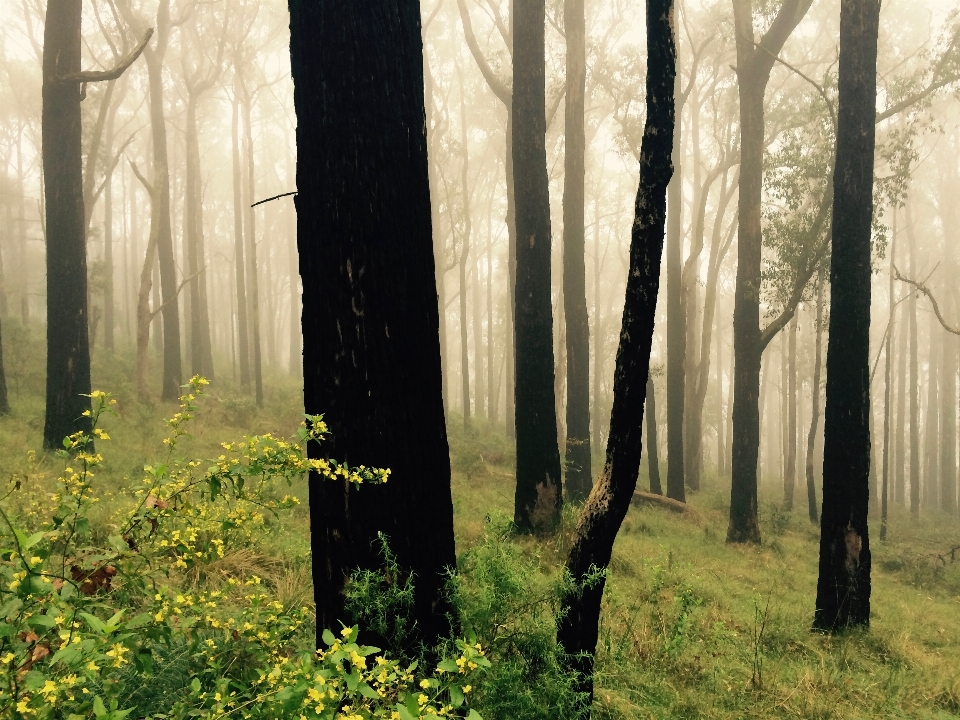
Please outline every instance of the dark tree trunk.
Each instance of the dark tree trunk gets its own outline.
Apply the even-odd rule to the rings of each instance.
[[[516,409],[517,460],[514,523],[520,532],[545,532],[554,528],[559,519],[562,497],[554,382],[553,320],[551,300],[551,232],[545,140],[546,124],[545,95],[545,0],[514,0],[514,73],[512,115],[514,178],[516,199],[516,306],[515,315],[516,359]]]
[[[682,228],[681,123],[674,128],[672,155],[674,173],[668,189],[668,208],[666,238],[667,289],[667,353],[666,376],[667,430],[667,497],[685,502],[684,442],[685,378],[686,350],[686,320],[682,297],[682,251],[683,237]],[[675,113],[678,118],[683,105],[679,101],[679,78],[674,93]],[[677,10],[674,4],[673,12],[675,23]]]
[[[3,350],[2,333],[0,333],[0,415],[5,415],[10,413],[10,407],[9,403],[5,370],[3,359]]]
[[[246,266],[244,246],[244,235],[243,180],[239,131],[240,79],[235,77],[232,122],[232,156],[233,178],[234,228],[234,239],[237,317],[237,354],[239,358],[239,370],[241,389],[250,390],[250,359],[248,329],[246,275]]]
[[[762,239],[761,210],[764,141],[764,96],[771,69],[785,42],[810,7],[811,0],[784,0],[776,17],[758,44],[754,40],[752,0],[734,0],[737,54],[737,71],[740,102],[740,150],[741,154],[738,208],[738,263],[733,321],[734,331],[734,394],[732,414],[732,475],[730,519],[727,542],[760,544],[757,487],[757,467],[760,443],[759,398],[762,351],[760,322],[760,298]]]
[[[589,321],[586,302],[585,253],[585,131],[584,126],[586,62],[586,38],[584,0],[565,0],[564,15],[566,37],[565,160],[563,210],[563,295],[566,326],[567,382],[566,425],[567,432],[565,454],[567,496],[578,502],[585,500],[592,486],[590,422]]]
[[[44,173],[47,289],[47,354],[44,447],[61,450],[64,437],[80,430],[90,431],[90,419],[82,414],[91,407],[88,395],[91,391],[88,315],[87,271],[81,151],[81,90],[78,82],[61,82],[55,78],[80,72],[81,56],[81,0],[49,0],[44,33],[42,128],[42,161]]]
[[[660,472],[658,454],[657,421],[655,387],[652,377],[648,376],[647,387],[645,418],[647,427],[647,452],[650,493],[659,495],[663,494]]]
[[[345,619],[342,590],[352,569],[379,567],[377,532],[386,534],[399,563],[416,574],[414,617],[420,637],[430,644],[449,631],[443,586],[455,560],[449,456],[441,392],[441,367],[426,143],[420,8],[417,0],[370,0],[359,4],[333,0],[291,0],[291,63],[297,119],[298,242],[304,303],[304,394],[307,413],[324,413],[331,432],[327,443],[311,447],[311,455],[392,469],[389,484],[357,488],[312,477],[310,491],[314,583],[318,632]]]
[[[815,477],[814,472],[816,441],[819,430],[820,408],[823,319],[824,274],[822,268],[818,274],[817,287],[815,341],[815,352],[812,385],[811,389],[812,401],[811,421],[807,437],[805,469],[809,518],[812,524],[819,524]]]
[[[597,645],[600,611],[605,578],[583,582],[596,571],[608,568],[615,539],[634,493],[641,459],[642,427],[664,240],[667,188],[672,172],[676,54],[673,30],[673,0],[646,0],[648,66],[646,88],[646,119],[640,159],[640,179],[632,231],[629,269],[614,380],[613,405],[604,468],[582,511],[566,567],[577,588],[563,598],[558,620],[557,638],[579,675],[577,685],[593,699],[593,658]]]
[[[826,365],[825,441],[819,573],[814,628],[828,633],[856,626],[870,625],[871,564],[868,528],[870,445],[869,339],[871,290],[871,225],[873,209],[877,46],[880,0],[841,0],[838,114],[832,242],[830,323]]]

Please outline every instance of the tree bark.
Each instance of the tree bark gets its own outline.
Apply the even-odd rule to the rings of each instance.
[[[246,238],[246,257],[248,264],[247,280],[249,292],[249,311],[253,365],[252,369],[256,404],[262,408],[264,403],[262,372],[262,356],[259,307],[259,284],[257,255],[255,210],[252,206],[255,196],[255,166],[251,116],[251,107],[253,99],[241,75],[240,82],[242,93],[242,104],[244,127],[244,148],[246,176],[246,196],[248,200],[245,204],[247,216],[244,226]]]
[[[297,120],[298,239],[304,303],[304,399],[307,413],[323,413],[332,433],[322,447],[311,445],[310,455],[392,469],[389,484],[357,487],[311,477],[310,492],[314,583],[318,634],[345,619],[342,591],[347,577],[355,568],[379,568],[377,533],[385,533],[400,565],[416,575],[413,617],[419,637],[429,645],[448,634],[447,612],[453,612],[442,589],[455,560],[449,456],[441,392],[441,370],[425,120],[420,6],[416,0],[370,0],[358,4],[335,0],[290,0],[291,62]]]
[[[647,429],[647,452],[650,493],[658,495],[663,495],[659,465],[658,453],[657,420],[655,389],[652,377],[648,376],[646,395],[646,404],[645,417]]]
[[[791,512],[794,506],[794,492],[796,481],[797,453],[797,335],[798,317],[795,315],[789,327],[788,354],[787,421],[787,439],[785,477],[785,509]]]
[[[919,516],[920,502],[920,449],[919,426],[919,376],[917,322],[917,292],[912,292],[907,303],[907,313],[909,340],[910,369],[909,384],[910,400],[910,468],[909,472],[910,492],[910,513],[915,519]],[[906,217],[909,252],[909,270],[911,277],[915,277],[915,240],[909,201],[906,206]]]
[[[461,194],[463,229],[461,240],[461,250],[458,264],[459,270],[459,280],[460,342],[461,398],[463,414],[464,429],[469,431],[471,412],[470,379],[470,370],[468,338],[467,301],[467,262],[470,251],[472,227],[470,209],[470,196],[468,186],[469,155],[467,146],[466,115],[463,94],[463,85],[461,76],[460,108],[462,157],[461,168]]]
[[[896,306],[894,300],[894,268],[896,244],[896,219],[894,215],[893,238],[890,251],[890,264],[888,282],[888,324],[884,344],[884,386],[882,474],[880,504],[880,540],[885,542],[887,535],[887,529],[889,502],[890,497],[891,441],[890,423],[891,419],[891,376],[892,360],[891,356],[892,342],[892,336],[895,329],[895,318]],[[872,500],[874,492],[869,492]]]
[[[815,338],[815,349],[813,375],[811,391],[812,401],[811,421],[807,437],[805,471],[808,506],[808,516],[812,524],[819,524],[819,519],[814,471],[816,442],[820,415],[821,374],[823,323],[823,300],[825,279],[822,267],[818,275],[817,288]]]
[[[762,238],[761,209],[764,141],[764,95],[772,67],[786,40],[809,9],[812,0],[784,0],[773,22],[758,44],[754,42],[753,6],[752,0],[734,0],[737,54],[737,71],[740,102],[740,182],[738,204],[738,263],[733,324],[735,361],[733,410],[731,510],[727,542],[759,544],[761,539],[758,516],[757,467],[760,442],[759,392],[762,349],[760,325],[760,297]]]
[[[516,257],[516,409],[517,457],[514,523],[520,532],[546,532],[552,530],[559,520],[562,496],[554,381],[553,318],[551,299],[551,232],[545,140],[546,124],[545,95],[545,0],[514,0],[514,74],[512,111],[513,149],[517,236]]]
[[[89,394],[91,390],[88,319],[87,269],[81,150],[81,90],[78,82],[61,82],[56,78],[79,72],[81,59],[81,0],[50,0],[47,5],[44,38],[42,104],[42,163],[44,176],[47,290],[47,347],[44,446],[49,449],[61,449],[63,438],[78,431],[91,431],[90,419],[82,414],[90,408]]]
[[[871,288],[871,225],[873,210],[877,46],[880,0],[841,0],[838,114],[832,242],[830,327],[826,366],[825,444],[819,573],[814,628],[827,633],[858,626],[870,625],[871,561],[868,527],[870,447],[869,339]]]
[[[947,335],[942,338],[942,352],[939,370],[940,422],[940,456],[939,460],[940,480],[940,509],[949,516],[957,513],[956,489],[957,485],[956,453],[957,431],[957,338],[951,335]],[[946,292],[943,301],[943,311],[951,318],[954,304],[953,292]],[[943,332],[938,326],[935,332]]]
[[[591,461],[589,346],[589,320],[586,301],[585,254],[585,128],[586,34],[584,0],[564,0],[564,24],[566,39],[565,152],[563,211],[563,293],[566,330],[567,380],[566,425],[567,432],[565,455],[567,493],[570,498],[579,502],[585,500],[593,484]]]
[[[604,468],[581,513],[566,567],[577,588],[562,599],[556,639],[570,658],[580,690],[593,695],[593,658],[597,645],[600,610],[606,576],[595,574],[608,568],[616,535],[628,510],[636,488],[641,455],[642,427],[664,240],[667,187],[671,178],[674,122],[674,90],[676,70],[673,0],[646,0],[648,66],[646,88],[646,119],[640,159],[640,176],[631,241],[630,262],[614,381],[614,396]]]

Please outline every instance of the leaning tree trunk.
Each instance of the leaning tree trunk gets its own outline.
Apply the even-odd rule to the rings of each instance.
[[[50,0],[47,6],[44,40],[42,106],[42,158],[46,212],[47,332],[46,405],[44,432],[44,447],[61,450],[64,437],[80,430],[90,431],[90,419],[83,414],[90,409],[89,394],[91,390],[88,317],[87,269],[81,150],[81,90],[79,82],[65,82],[56,78],[81,72],[81,0]]]
[[[563,597],[558,619],[557,639],[577,674],[576,684],[593,699],[593,658],[598,640],[600,608],[606,576],[596,574],[609,566],[613,545],[636,488],[641,455],[642,425],[664,242],[667,186],[672,174],[671,153],[675,118],[673,97],[676,68],[676,54],[673,27],[673,0],[646,0],[648,64],[647,75],[646,121],[640,156],[640,176],[631,241],[630,262],[614,381],[614,396],[604,468],[583,509],[566,566],[576,589]]]
[[[514,177],[516,200],[516,294],[515,327],[516,349],[516,421],[517,449],[514,523],[520,532],[547,532],[558,523],[562,498],[554,381],[553,318],[551,299],[551,231],[545,139],[546,123],[545,98],[545,0],[514,0],[514,76],[512,114]]]
[[[572,500],[584,501],[592,486],[590,423],[589,324],[586,300],[585,253],[585,131],[584,126],[586,62],[586,38],[584,0],[566,0],[564,8],[567,54],[565,109],[565,162],[563,208],[563,295],[566,326],[567,379],[566,425],[567,431],[565,457],[567,494]]]
[[[841,0],[837,135],[832,245],[830,324],[826,365],[825,441],[819,573],[814,628],[828,633],[856,626],[870,625],[871,561],[868,528],[870,447],[870,390],[869,343],[871,288],[871,226],[873,211],[877,44],[880,9],[880,0]]]
[[[310,455],[392,469],[389,484],[357,487],[312,477],[310,483],[313,567],[318,633],[345,620],[343,586],[354,568],[379,568],[378,533],[385,533],[400,565],[416,577],[413,616],[420,638],[429,644],[448,634],[447,612],[453,612],[443,588],[455,562],[449,455],[441,392],[441,368],[426,140],[420,8],[417,0],[369,0],[358,4],[335,0],[290,0],[291,62],[297,120],[298,241],[303,288],[304,394],[307,413],[323,413],[332,434],[322,446],[311,445]]]

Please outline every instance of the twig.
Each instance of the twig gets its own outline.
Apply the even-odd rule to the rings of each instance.
[[[296,191],[291,191],[258,201],[252,204],[251,207],[256,207],[265,203],[285,197],[290,196],[296,195],[299,193]]]
[[[960,328],[948,324],[942,315],[937,301],[932,292],[928,289],[923,281],[918,281],[902,276],[894,264],[893,268],[894,272],[894,279],[908,284],[912,286],[927,297],[931,302],[935,314],[942,327],[947,331],[956,335],[960,335]]]
[[[153,34],[154,30],[149,28],[141,41],[127,57],[123,59],[111,70],[103,71],[83,71],[63,76],[56,76],[50,79],[55,82],[66,83],[86,83],[116,80],[133,64],[142,53]]]

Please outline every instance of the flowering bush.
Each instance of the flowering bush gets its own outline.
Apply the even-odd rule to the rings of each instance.
[[[416,663],[405,667],[374,648],[356,644],[358,627],[323,632],[326,649],[313,649],[313,616],[307,607],[286,608],[257,577],[228,578],[219,590],[190,590],[184,580],[200,567],[254,542],[269,518],[300,503],[293,495],[277,496],[277,481],[292,482],[309,471],[356,484],[388,482],[389,471],[306,457],[305,443],[322,441],[327,431],[321,417],[307,417],[294,442],[262,434],[222,445],[223,453],[211,463],[175,459],[173,452],[184,435],[207,381],[197,376],[186,387],[179,412],[168,421],[167,462],[145,467],[141,482],[117,497],[95,481],[104,459],[96,447],[111,440],[98,421],[115,405],[107,393],[92,392],[92,433],[77,433],[64,440],[64,469],[53,492],[44,492],[36,475],[13,479],[0,501],[0,718],[120,720],[132,714],[137,718],[320,718],[324,720],[409,719],[460,714],[477,673],[490,666],[479,643],[460,641],[458,657],[442,660],[430,674],[419,673]],[[91,512],[106,497],[115,508],[104,523],[91,523]]]

